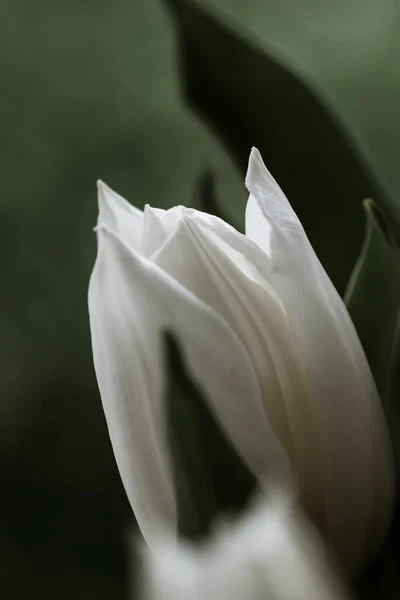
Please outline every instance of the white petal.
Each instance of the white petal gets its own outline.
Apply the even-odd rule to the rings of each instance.
[[[145,553],[144,573],[141,581],[144,600],[254,600],[342,600],[350,598],[329,558],[328,552],[312,527],[296,507],[285,498],[274,498],[273,493],[268,500],[259,500],[242,518],[224,525],[205,545],[197,547],[187,544],[171,545],[166,537],[160,540],[155,554]]]
[[[167,328],[176,334],[185,354],[191,373],[204,389],[212,407],[223,428],[241,453],[246,462],[254,467],[255,476],[268,471],[273,479],[274,473],[289,472],[286,454],[263,418],[259,386],[247,354],[233,334],[216,313],[198,300],[159,268],[140,255],[133,252],[111,232],[103,228],[98,230],[99,250],[89,289],[89,307],[95,368],[114,451],[127,494],[146,540],[150,543],[162,524],[175,528],[176,512],[172,486],[163,410],[165,382],[162,360],[161,332]]]
[[[323,511],[318,509],[321,504],[321,495],[318,490],[321,474],[319,435],[308,400],[309,392],[300,357],[297,352],[286,311],[268,280],[268,266],[265,256],[257,246],[221,221],[187,208],[182,213],[173,233],[159,250],[151,257],[153,261],[219,314],[235,332],[247,351],[254,367],[262,389],[264,409],[268,420],[289,454],[309,505],[320,522],[324,519]],[[263,268],[264,273],[259,272],[258,267]]]
[[[324,489],[327,511],[328,531],[343,562],[355,570],[373,553],[383,536],[390,516],[393,497],[392,459],[383,415],[374,383],[361,345],[345,307],[315,254],[298,219],[280,188],[265,167],[257,150],[253,149],[250,158],[246,184],[250,192],[246,213],[246,235],[269,255],[272,274],[272,283],[283,301],[305,365],[311,390],[312,408],[322,435],[321,459],[324,463]]]
[[[145,256],[149,258],[161,248],[175,231],[178,225],[181,216],[185,208],[181,206],[177,206],[167,210],[154,208],[146,205],[144,213],[143,234],[143,252]]]
[[[122,239],[125,244],[138,252],[142,252],[143,215],[143,211],[138,209],[133,206],[103,182],[100,179],[97,183],[98,187],[98,194],[99,214],[97,227],[106,227],[112,231]]]

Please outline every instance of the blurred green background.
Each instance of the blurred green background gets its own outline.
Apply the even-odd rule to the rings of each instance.
[[[198,204],[199,181],[206,167],[214,174],[219,208],[230,221],[242,225],[246,196],[243,170],[210,129],[182,100],[178,72],[176,31],[167,4],[159,0],[84,0],[36,0],[6,0],[0,4],[1,39],[0,150],[1,195],[0,212],[1,273],[0,402],[0,592],[5,599],[18,599],[28,596],[47,598],[124,598],[127,594],[127,539],[133,520],[114,461],[93,371],[86,301],[87,286],[96,251],[93,229],[97,217],[96,181],[99,177],[140,208],[146,203],[165,208],[177,204]],[[400,195],[400,118],[400,5],[394,0],[246,0],[209,0],[196,3],[214,11],[216,19],[241,35],[290,75],[307,84],[311,97],[336,117],[369,176],[390,207]],[[225,79],[237,72],[238,64],[212,44],[209,29],[196,29],[196,16],[188,14],[186,36],[209,68],[221,61]],[[346,181],[347,173],[332,160],[330,138],[319,139],[319,160],[330,177]],[[273,77],[267,87],[253,77],[251,90],[244,78],[239,100],[246,109],[259,92],[276,97]],[[280,142],[293,151],[289,160],[303,172],[302,153],[298,151],[298,131],[286,129]],[[280,99],[280,89],[274,107],[296,114],[296,98],[289,93]],[[341,231],[334,222],[329,235],[339,241],[347,236],[350,227],[345,214],[340,213]],[[275,168],[288,185],[296,186],[280,150]],[[361,197],[355,198],[361,230],[348,257],[359,251],[363,228]],[[308,206],[317,216],[324,212],[324,198],[311,196]],[[240,104],[226,102],[226,111],[240,124]],[[302,141],[317,133],[315,123],[305,121]],[[267,100],[258,109],[265,107],[265,127],[272,115]],[[208,94],[206,82],[199,92]],[[274,156],[274,147],[263,149]],[[336,267],[329,255],[326,263]]]

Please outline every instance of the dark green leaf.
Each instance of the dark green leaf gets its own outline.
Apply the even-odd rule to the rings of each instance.
[[[200,386],[191,379],[179,347],[171,334],[165,334],[166,362],[168,377],[167,404],[167,425],[169,442],[173,466],[173,472],[178,509],[178,527],[181,534],[191,539],[198,539],[208,533],[216,516],[222,513],[235,513],[243,507],[256,486],[255,480],[221,430],[208,405]]]
[[[379,390],[386,414],[394,448],[396,464],[400,466],[400,431],[398,374],[400,374],[399,314],[400,298],[400,258],[396,245],[384,214],[368,199],[364,204],[367,218],[367,224],[364,244],[348,285],[345,296],[346,303],[366,353]],[[382,598],[393,600],[399,598],[400,582],[397,568],[399,552],[400,514],[397,506],[394,522],[388,537],[381,551],[357,583],[358,597],[363,600]]]
[[[237,223],[233,223],[229,217],[223,212],[218,203],[216,191],[216,186],[215,177],[212,171],[206,168],[201,172],[198,180],[197,195],[197,204],[202,211],[215,216],[229,223],[239,231],[243,233],[245,229]]]
[[[364,244],[350,280],[345,296],[346,303],[364,348],[377,384],[385,412],[393,444],[397,473],[400,466],[400,334],[399,310],[400,304],[400,258],[397,247],[383,213],[379,211],[371,200],[364,202],[367,218],[367,226]],[[361,598],[378,597],[377,592],[371,596],[373,587],[381,590],[384,581],[387,588],[382,598],[397,598],[400,587],[399,577],[393,565],[399,560],[400,511],[397,505],[394,522],[388,538],[380,554],[360,581]]]
[[[193,0],[167,0],[175,15],[179,40],[179,52],[183,69],[184,92],[189,103],[211,122],[236,160],[241,172],[245,171],[250,149],[254,145],[259,148],[267,165],[286,193],[298,214],[317,253],[339,291],[343,292],[361,244],[363,232],[361,201],[370,195],[383,201],[383,194],[370,178],[346,135],[312,90],[307,86],[274,55],[265,52],[208,7]]]
[[[400,383],[400,254],[383,212],[370,200],[364,202],[367,218],[367,226],[364,244],[346,290],[345,301],[356,328],[366,354],[379,391],[386,414],[393,443],[397,465],[400,466],[400,405],[399,401]]]
[[[198,186],[197,190],[198,202],[200,209],[205,212],[216,216],[223,219],[216,196],[215,183],[215,177],[211,170],[207,168],[200,173],[198,181]]]
[[[389,229],[384,215],[371,200],[366,200],[364,204],[367,220],[365,240],[359,257],[350,279],[345,296],[346,304],[357,330],[368,359],[382,398],[387,397],[388,376],[395,339],[395,332],[400,302],[400,260],[395,243]]]

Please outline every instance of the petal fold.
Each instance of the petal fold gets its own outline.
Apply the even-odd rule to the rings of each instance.
[[[178,339],[193,377],[203,388],[212,408],[223,429],[258,478],[267,472],[271,478],[289,476],[289,466],[285,452],[264,418],[258,382],[247,354],[235,335],[214,310],[202,302],[160,268],[127,246],[113,231],[103,227],[98,229],[99,250],[89,289],[89,308],[95,368],[112,444],[123,482],[144,537],[150,544],[161,527],[176,528],[176,512],[165,426],[164,401],[166,379],[163,363],[161,334],[167,329],[172,330]]]
[[[322,465],[319,460],[319,435],[311,405],[308,401],[309,391],[301,359],[297,351],[286,310],[268,279],[270,275],[264,254],[255,244],[217,219],[191,209],[185,209],[173,234],[152,258],[154,262],[203,302],[217,312],[235,333],[248,353],[261,387],[265,417],[288,452],[309,505],[320,521],[324,519],[318,488]]]

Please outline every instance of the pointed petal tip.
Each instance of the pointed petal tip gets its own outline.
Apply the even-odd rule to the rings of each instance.
[[[253,147],[250,154],[247,173],[245,180],[245,184],[251,195],[258,197],[267,194],[273,197],[281,203],[288,203],[283,191],[275,179],[266,166],[258,149]]]
[[[99,178],[96,183],[98,200],[99,215],[105,207],[110,205],[110,198],[112,198],[112,191],[106,183]]]
[[[148,203],[146,203],[143,210],[144,214],[148,217],[156,217],[156,218],[165,213],[165,209],[156,208],[152,206]]]
[[[249,161],[251,161],[257,159],[262,160],[261,154],[257,147],[253,146],[252,145],[251,149]]]
[[[101,179],[97,179],[96,184],[98,195],[98,197],[103,196],[101,197],[106,201],[108,196],[114,194],[113,190],[102,180]]]
[[[98,198],[99,220],[104,221],[106,224],[115,226],[118,222],[118,231],[123,227],[123,221],[128,223],[127,219],[131,219],[132,215],[137,219],[141,220],[143,216],[143,211],[133,206],[126,199],[116,192],[102,180],[98,178],[97,182]]]
[[[128,201],[119,194],[112,189],[109,185],[99,178],[96,183],[98,192],[98,198],[103,200],[111,207],[120,207],[126,210],[138,210],[133,207]]]
[[[251,194],[255,185],[259,184],[260,180],[266,176],[270,176],[266,168],[261,155],[259,151],[256,147],[252,147],[249,158],[248,167],[245,180],[245,185]]]

